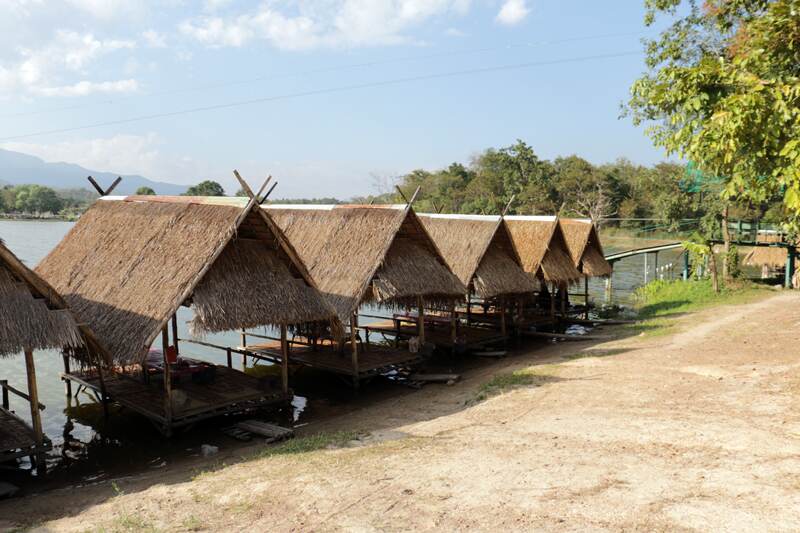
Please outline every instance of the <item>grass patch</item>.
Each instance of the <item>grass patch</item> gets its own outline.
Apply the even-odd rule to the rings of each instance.
[[[546,366],[531,367],[510,372],[498,374],[493,377],[479,388],[473,401],[473,403],[479,402],[511,390],[526,387],[539,386],[553,380],[554,376],[546,371],[554,369],[555,365],[544,365]]]
[[[359,436],[359,432],[355,431],[339,431],[330,433],[322,433],[291,439],[277,445],[268,447],[256,454],[254,458],[264,458],[278,455],[297,454],[307,453],[323,449],[342,447]]]
[[[635,305],[639,316],[643,321],[630,326],[631,330],[648,335],[663,335],[674,330],[674,318],[678,315],[699,311],[710,307],[749,303],[760,299],[772,293],[770,289],[750,282],[740,281],[721,286],[720,293],[714,293],[711,280],[692,280],[688,281],[676,280],[656,280],[638,289],[634,295]]]

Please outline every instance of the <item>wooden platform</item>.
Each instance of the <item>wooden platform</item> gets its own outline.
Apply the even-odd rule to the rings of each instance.
[[[409,367],[419,364],[423,359],[423,355],[419,353],[411,353],[407,350],[378,344],[359,344],[358,359],[358,378],[362,379],[387,373],[400,367]],[[355,376],[351,352],[348,347],[341,353],[332,345],[317,346],[316,351],[307,346],[294,345],[290,346],[290,363],[320,369],[326,371],[349,376]],[[236,348],[250,353],[254,357],[280,364],[282,360],[279,343],[273,341]]]
[[[171,429],[189,425],[200,420],[286,402],[290,400],[291,395],[284,394],[279,385],[217,364],[215,380],[211,383],[203,384],[185,380],[172,384],[172,421],[168,423],[165,413],[163,374],[150,375],[149,383],[144,383],[139,375],[113,374],[104,376],[107,398],[150,419],[165,433],[169,433]],[[95,373],[69,373],[61,376],[87,388],[101,394],[100,380]]]
[[[508,339],[508,335],[503,335],[498,331],[491,328],[485,328],[474,326],[468,326],[462,323],[458,325],[457,336],[454,344],[452,337],[449,321],[445,324],[438,324],[435,328],[426,324],[425,336],[426,342],[445,349],[470,350],[479,349],[504,342]],[[401,325],[398,330],[394,320],[389,320],[370,324],[363,329],[369,328],[370,332],[396,335],[400,338],[409,338],[419,335],[416,326],[408,325]]]
[[[10,411],[0,407],[0,463],[28,456],[34,456],[40,453],[48,451],[53,447],[51,443],[46,437],[42,446],[37,446],[36,441],[35,434],[32,428],[15,414]]]

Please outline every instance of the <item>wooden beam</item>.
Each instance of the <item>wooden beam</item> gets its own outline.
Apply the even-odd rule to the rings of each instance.
[[[505,216],[509,210],[515,199],[515,195],[512,195],[512,196],[507,204],[503,210],[501,214],[501,216]]]
[[[499,299],[501,311],[501,333],[503,336],[507,335],[506,310],[505,298],[501,296]]]
[[[400,195],[406,203],[408,206],[410,203],[405,195],[401,189],[397,184],[395,187]]]
[[[415,201],[418,195],[421,190],[421,186],[418,186],[414,193],[413,193],[412,197],[408,202],[408,206],[411,207]]]
[[[273,183],[269,190],[268,190],[259,201],[259,205],[263,205],[264,203],[268,198],[271,194],[277,185],[279,183],[276,181],[277,182]]]
[[[122,181],[122,177],[117,177],[110,187],[105,191],[104,196],[109,196],[116,188]]]
[[[105,192],[94,179],[92,176],[88,176],[87,178],[90,183],[98,193],[101,197],[105,196]]]
[[[178,330],[177,313],[172,316],[171,326],[172,324],[172,333],[173,341],[175,349],[177,356],[179,353],[179,339]]]
[[[424,300],[422,296],[417,296],[418,320],[418,335],[419,339],[420,349],[422,349],[425,343],[425,321],[424,304]]]

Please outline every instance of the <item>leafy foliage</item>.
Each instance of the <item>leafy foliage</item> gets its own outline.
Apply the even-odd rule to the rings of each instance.
[[[135,193],[137,195],[156,195],[156,192],[151,188],[146,186],[142,186],[137,189]]]
[[[205,180],[196,185],[189,187],[184,194],[186,196],[225,196],[224,188],[217,182],[212,180]]]
[[[649,123],[648,132],[656,145],[664,147],[668,152],[694,162],[703,172],[724,177],[724,197],[760,203],[781,192],[790,214],[796,217],[800,212],[800,40],[800,2],[796,0],[707,0],[701,6],[694,0],[644,0],[647,8],[646,24],[651,25],[661,16],[671,17],[672,23],[658,38],[647,43],[647,73],[633,84],[628,108],[636,124]]]

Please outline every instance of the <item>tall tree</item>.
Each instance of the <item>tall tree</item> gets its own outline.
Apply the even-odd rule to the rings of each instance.
[[[206,180],[196,185],[189,187],[184,195],[189,196],[225,196],[225,192],[222,186],[218,182],[210,180]]]
[[[706,0],[700,5],[694,0],[646,0],[646,25],[652,25],[660,15],[672,17],[672,23],[658,38],[647,43],[647,73],[633,84],[628,107],[636,124],[649,123],[648,132],[656,144],[696,164],[701,171],[725,178],[723,196],[746,198],[751,201],[762,201],[783,187],[786,206],[796,217],[800,212],[800,43],[800,2],[796,0]]]
[[[137,189],[135,193],[137,195],[156,195],[156,192],[151,188],[146,186],[142,186]]]

